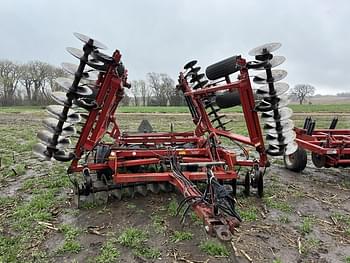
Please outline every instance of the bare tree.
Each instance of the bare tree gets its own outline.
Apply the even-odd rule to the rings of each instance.
[[[315,87],[309,84],[297,84],[292,90],[291,94],[296,97],[300,104],[301,105],[305,101],[307,97],[313,96],[315,92]]]
[[[174,81],[169,75],[162,73],[160,74],[162,85],[162,92],[164,92],[166,99],[166,103],[170,103],[172,98],[175,93],[175,85]]]
[[[35,104],[40,104],[42,99],[46,99],[48,98],[48,94],[46,92],[46,84],[47,82],[50,69],[50,65],[46,63],[39,61],[33,61],[28,63],[28,78],[32,80],[32,88],[33,86],[32,95],[32,102]]]
[[[30,103],[32,100],[32,90],[33,80],[29,71],[29,65],[27,64],[25,64],[21,66],[21,80],[20,78],[21,83],[24,87],[26,91],[27,99]]]
[[[0,88],[2,104],[5,105],[11,105],[13,104],[15,100],[15,96],[17,88],[18,88],[21,75],[20,65],[17,64],[8,60],[3,60],[1,61],[0,62]]]
[[[141,94],[140,90],[139,81],[135,80],[134,81],[133,80],[131,84],[131,88],[130,90],[134,99],[134,104],[135,106],[139,106],[139,102],[140,92]]]
[[[147,104],[147,99],[151,96],[151,92],[148,86],[147,86],[145,81],[144,80],[140,80],[139,79],[138,84],[140,88],[140,92],[142,104],[144,106],[148,105]]]
[[[175,91],[175,87],[174,82],[167,74],[161,73],[161,74],[152,72],[154,73],[149,73],[147,74],[149,86],[153,92],[153,95],[155,100],[154,104],[161,106],[166,106],[168,102],[170,102],[171,97]]]
[[[58,85],[57,84],[54,80],[59,77],[66,77],[68,74],[61,68],[50,65],[46,65],[48,66],[47,75],[47,81],[52,91],[56,91],[58,89]]]

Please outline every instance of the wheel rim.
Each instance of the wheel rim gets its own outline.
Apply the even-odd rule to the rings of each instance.
[[[284,160],[285,158],[285,161],[286,165],[290,166],[294,164],[295,160],[295,158],[294,154],[289,155],[285,156]]]

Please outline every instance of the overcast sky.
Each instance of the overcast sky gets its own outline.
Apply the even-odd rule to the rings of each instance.
[[[74,58],[65,51],[66,46],[81,47],[82,43],[73,37],[72,32],[80,32],[95,38],[108,46],[107,52],[111,54],[114,49],[120,49],[124,63],[128,69],[130,79],[144,79],[148,72],[167,73],[176,80],[178,73],[187,60],[197,59],[203,68],[214,62],[233,55],[240,54],[251,60],[248,54],[249,50],[259,45],[270,42],[281,42],[282,46],[275,54],[286,56],[287,61],[278,68],[287,70],[289,74],[286,80],[291,86],[300,83],[307,83],[316,86],[316,93],[327,94],[334,94],[338,92],[350,92],[350,1],[331,0],[273,1],[251,0],[240,1],[228,0],[112,0],[105,1],[79,0],[0,0],[0,59],[8,59],[23,62],[31,60],[41,60],[58,66],[62,61],[74,62]]]

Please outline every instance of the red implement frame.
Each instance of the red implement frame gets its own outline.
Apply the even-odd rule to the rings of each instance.
[[[325,167],[350,166],[350,130],[344,129],[315,129],[309,136],[306,129],[294,128],[297,136],[296,141],[300,147],[313,153],[325,158]]]
[[[151,165],[164,165],[170,153],[178,158],[179,162],[184,164],[221,163],[221,165],[213,165],[212,170],[218,180],[237,180],[238,176],[235,166],[245,166],[252,167],[257,165],[262,168],[268,166],[267,158],[264,147],[264,143],[257,113],[254,109],[255,104],[245,59],[237,59],[240,67],[240,79],[234,83],[227,82],[221,85],[211,86],[195,91],[191,90],[182,72],[180,74],[178,86],[193,106],[197,114],[193,121],[196,126],[195,130],[190,132],[142,133],[134,134],[121,132],[114,114],[118,105],[124,94],[124,86],[126,82],[126,75],[118,76],[115,68],[122,57],[117,50],[114,54],[115,65],[111,65],[106,73],[101,73],[97,85],[99,89],[96,100],[99,106],[90,112],[83,128],[75,149],[76,158],[72,161],[69,173],[80,172],[87,169],[91,171],[102,171],[107,170],[112,171],[112,179],[116,185],[124,185],[132,183],[163,182],[169,182],[180,190],[185,197],[194,197],[202,195],[196,188],[190,188],[177,178],[170,169],[156,172],[131,172],[130,168]],[[238,90],[249,137],[244,136],[213,127],[203,104],[203,98],[214,95],[219,91],[229,91]],[[237,224],[237,220],[223,216],[214,215],[213,208],[207,204],[195,203],[192,206],[196,213],[205,223],[208,232],[215,233],[224,240]],[[220,137],[224,137],[256,148],[260,156],[259,160],[237,160],[235,153],[223,147],[214,147],[212,143],[220,144]],[[110,151],[106,161],[101,163],[90,162],[82,158],[83,154],[93,151],[97,146],[101,144],[101,140],[106,133],[115,140],[113,144],[102,144],[109,147]],[[199,165],[197,171],[184,171],[183,176],[192,181],[207,180],[208,167]]]

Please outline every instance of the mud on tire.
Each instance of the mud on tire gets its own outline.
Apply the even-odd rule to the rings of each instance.
[[[305,150],[299,147],[297,151],[290,155],[284,155],[284,163],[286,168],[292,171],[296,172],[300,172],[304,170],[306,166],[307,162],[307,154]]]

